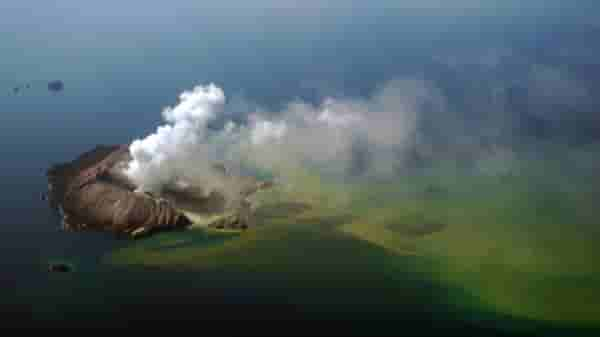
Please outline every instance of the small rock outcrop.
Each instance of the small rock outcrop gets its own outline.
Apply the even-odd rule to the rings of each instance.
[[[63,81],[59,80],[53,80],[55,81],[50,81],[47,86],[49,91],[52,92],[59,92],[64,90],[64,85]]]
[[[58,273],[66,273],[71,271],[72,269],[70,265],[63,263],[52,263],[48,265],[48,270],[49,272]]]

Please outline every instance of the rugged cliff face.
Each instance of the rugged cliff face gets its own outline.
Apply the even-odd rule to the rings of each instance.
[[[127,148],[122,146],[99,146],[81,155],[73,161],[53,166],[47,172],[49,187],[49,192],[48,196],[51,206],[57,209],[62,215],[64,228],[68,230],[88,230],[111,231],[115,233],[135,234],[156,229],[162,229],[184,227],[191,223],[187,217],[177,210],[173,204],[144,194],[133,192],[133,186],[119,176],[111,174],[114,166],[127,158]]]
[[[166,188],[157,195],[152,195],[135,191],[137,186],[124,175],[120,167],[130,160],[127,146],[99,146],[81,155],[73,161],[52,166],[47,172],[49,187],[48,199],[51,206],[61,213],[63,220],[63,227],[67,230],[86,230],[109,231],[119,234],[125,234],[136,236],[157,230],[185,228],[193,224],[188,214],[221,214],[205,225],[220,228],[246,228],[254,225],[250,204],[245,198],[261,189],[271,186],[267,183],[261,183],[249,177],[231,177],[223,170],[222,177],[226,184],[235,184],[241,195],[232,197],[218,191],[207,193],[198,186],[182,188]]]

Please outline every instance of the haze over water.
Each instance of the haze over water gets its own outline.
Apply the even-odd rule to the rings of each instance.
[[[433,167],[454,159],[457,167],[475,175],[509,174],[518,160],[548,159],[557,161],[564,178],[556,177],[562,187],[576,177],[589,177],[592,192],[583,197],[584,205],[600,189],[592,174],[599,167],[596,149],[600,133],[600,64],[597,58],[600,8],[594,1],[537,0],[523,1],[356,1],[302,2],[261,0],[246,4],[227,0],[216,3],[181,0],[158,4],[139,1],[87,1],[61,0],[50,3],[27,0],[0,4],[0,93],[0,129],[2,225],[0,229],[0,245],[7,252],[0,257],[2,290],[11,296],[3,312],[29,312],[29,307],[77,286],[76,272],[68,286],[46,274],[48,260],[81,260],[77,269],[91,272],[103,268],[102,258],[129,243],[114,240],[110,235],[60,232],[58,219],[38,196],[46,190],[45,170],[52,164],[70,160],[98,144],[124,144],[152,133],[162,123],[161,110],[176,103],[180,92],[213,82],[226,92],[228,118],[244,124],[250,113],[258,111],[275,120],[289,112],[289,102],[301,102],[318,110],[328,97],[341,102],[369,101],[391,82],[425,83],[428,89],[414,109],[416,121],[407,147],[431,148]],[[350,173],[360,176],[379,156],[361,159],[361,150],[351,149]],[[398,97],[403,102],[419,96],[418,86],[394,86],[388,97]],[[49,92],[47,82],[60,79],[66,84],[62,92]],[[586,225],[584,232],[598,234],[597,223]],[[258,294],[247,289],[237,289],[251,298]],[[395,172],[400,179],[409,172],[399,167]],[[351,226],[345,229],[354,235],[361,230]],[[12,88],[31,84],[15,94]],[[381,244],[370,236],[364,242]]]

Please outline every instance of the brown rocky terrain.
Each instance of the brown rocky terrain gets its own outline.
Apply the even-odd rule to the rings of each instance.
[[[67,230],[85,230],[108,231],[136,236],[158,230],[184,228],[192,225],[192,220],[185,214],[215,214],[227,212],[227,216],[219,217],[207,226],[218,228],[246,228],[254,225],[249,203],[245,198],[260,189],[270,187],[269,183],[261,183],[249,177],[232,177],[224,176],[232,185],[236,183],[241,195],[233,200],[226,200],[225,194],[214,191],[208,194],[203,193],[201,187],[191,187],[184,189],[166,188],[159,195],[137,192],[135,184],[128,179],[118,167],[130,159],[127,146],[99,146],[82,154],[73,161],[52,166],[47,172],[49,187],[48,199],[52,207],[61,213],[63,220],[63,227]]]

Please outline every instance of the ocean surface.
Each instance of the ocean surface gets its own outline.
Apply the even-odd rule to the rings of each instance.
[[[348,321],[339,329],[351,333],[372,332],[429,335],[592,335],[598,332],[598,319],[559,321],[553,313],[535,315],[536,307],[496,301],[501,289],[486,295],[485,267],[470,276],[452,278],[440,265],[446,262],[451,270],[454,257],[440,258],[453,244],[417,243],[416,256],[398,253],[399,243],[386,242],[384,226],[371,233],[352,222],[334,233],[327,221],[346,223],[330,215],[278,227],[272,224],[232,239],[218,233],[168,234],[141,242],[118,239],[103,233],[74,233],[61,231],[59,218],[39,196],[48,189],[45,172],[51,165],[70,160],[99,144],[124,144],[153,132],[160,123],[162,108],[175,104],[181,91],[212,82],[224,88],[228,99],[239,102],[231,112],[241,118],[257,106],[275,116],[288,102],[299,99],[314,105],[329,96],[356,98],[367,96],[383,83],[396,78],[425,79],[440,87],[464,130],[485,130],[499,113],[484,114],[498,107],[483,97],[499,87],[517,92],[501,113],[511,114],[511,126],[502,130],[518,130],[520,143],[539,136],[570,149],[598,144],[600,72],[595,41],[600,30],[593,2],[534,2],[525,9],[512,2],[501,8],[484,5],[460,8],[399,8],[388,2],[362,8],[337,3],[326,9],[311,3],[304,11],[259,2],[264,10],[214,6],[206,11],[189,1],[180,1],[180,6],[148,5],[146,9],[109,1],[103,6],[60,0],[56,6],[28,2],[0,5],[0,148],[1,159],[0,292],[3,316],[42,323],[72,325],[102,322],[118,325],[154,319],[224,320],[229,319],[268,320],[285,319],[309,320],[336,319]],[[582,301],[596,302],[600,294],[598,269],[591,264],[600,251],[591,249],[573,257],[556,257],[562,273],[570,263],[577,265],[572,281],[566,273],[556,279],[556,287],[566,299],[572,289],[584,289]],[[589,246],[598,236],[597,212],[583,219],[577,230],[587,235],[586,240],[567,235],[565,247]],[[520,103],[518,93],[521,89],[542,91],[548,105],[535,102]],[[434,135],[458,139],[462,128],[437,132],[436,117],[429,116],[423,119]],[[384,207],[401,209],[411,203],[391,192]],[[74,267],[70,273],[48,273],[48,264],[61,261]],[[455,221],[452,209],[470,213],[465,204],[441,206],[446,220]],[[582,171],[591,172],[597,152],[585,152]],[[63,92],[49,92],[47,82],[61,79],[65,85]],[[538,209],[536,216],[547,219],[543,212],[563,203],[559,198]],[[496,247],[509,247],[520,234],[498,238]],[[530,273],[520,277],[516,266],[511,277],[527,279],[526,288],[536,284]],[[600,307],[591,305],[581,310],[581,317],[593,317]],[[541,68],[545,70],[534,81],[524,75]],[[559,109],[581,116],[574,118],[553,115]],[[586,191],[582,204],[592,203],[593,192]],[[526,252],[530,241],[514,243]],[[539,82],[550,83],[549,88],[531,88]],[[554,238],[535,245],[553,247]],[[532,112],[528,119],[517,118],[522,111]],[[510,289],[505,296],[527,293]],[[314,229],[306,229],[301,223],[315,223]],[[373,187],[373,203],[380,191]],[[558,173],[554,179],[572,179]]]

